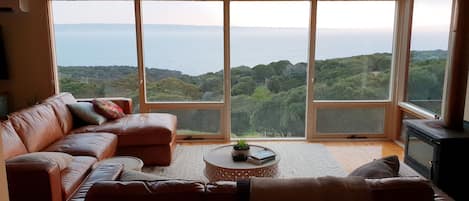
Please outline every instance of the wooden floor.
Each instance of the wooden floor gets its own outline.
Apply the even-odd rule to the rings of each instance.
[[[365,141],[360,142],[319,142],[326,146],[329,151],[334,157],[342,166],[347,172],[351,172],[356,168],[366,163],[379,158],[386,156],[397,155],[402,162],[404,152],[403,148],[397,144],[391,141]]]
[[[347,172],[351,172],[356,168],[375,159],[377,159],[386,156],[397,155],[401,161],[403,158],[403,148],[397,144],[391,141],[361,141],[355,142],[347,141],[345,142],[314,142],[325,145],[329,151],[335,159]],[[215,144],[213,143],[186,143],[181,144],[189,144],[193,145],[202,144]]]

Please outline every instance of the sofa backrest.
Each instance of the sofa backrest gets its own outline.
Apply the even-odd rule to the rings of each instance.
[[[10,121],[8,120],[0,123],[0,132],[2,140],[3,148],[3,159],[6,160],[15,156],[28,153],[25,146],[16,132],[13,127]]]
[[[94,184],[87,193],[85,200],[88,201],[152,201],[160,200],[183,201],[204,201],[205,194],[205,186],[204,182],[184,180],[163,180],[159,181],[102,181]]]
[[[59,122],[51,105],[47,104],[39,104],[12,114],[9,117],[13,127],[18,134],[24,144],[29,152],[33,152],[40,151],[45,148],[52,143],[63,137],[63,132],[59,124]]]
[[[71,111],[68,109],[67,104],[72,104],[77,102],[77,101],[72,94],[68,93],[64,92],[66,93],[61,93],[48,98],[47,99],[43,101],[43,103],[50,104],[52,107],[58,119],[60,126],[61,127],[64,134],[68,134],[74,127],[74,120]]]

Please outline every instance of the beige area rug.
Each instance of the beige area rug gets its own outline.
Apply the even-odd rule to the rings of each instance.
[[[339,164],[331,155],[328,151],[326,147],[320,144],[301,142],[255,142],[251,143],[268,147],[274,150],[280,155],[281,159],[279,163],[279,178],[305,177],[334,176],[346,176],[347,174]],[[169,178],[188,179],[193,180],[208,181],[204,174],[205,164],[203,160],[203,155],[211,149],[221,145],[177,145],[171,165],[167,167],[151,166],[144,167],[143,171],[149,173],[163,177]]]

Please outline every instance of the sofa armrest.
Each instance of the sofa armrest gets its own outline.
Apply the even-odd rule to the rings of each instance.
[[[365,179],[370,189],[372,194],[373,200],[381,200],[385,201],[389,200],[412,201],[432,201],[435,199],[433,190],[428,180],[418,177],[390,177],[392,178],[372,179]]]
[[[100,181],[111,181],[115,180],[119,177],[123,170],[124,165],[120,164],[112,163],[108,163],[110,164],[101,164],[96,167],[88,176],[78,189],[77,189],[72,197],[67,201],[81,201],[85,200],[86,195],[89,189],[96,183]]]
[[[122,108],[125,114],[132,114],[132,99],[128,98],[118,97],[108,97],[106,98],[101,98],[99,99],[109,100],[113,102]],[[90,102],[94,99],[88,98],[84,99],[77,99],[78,102]]]
[[[62,201],[62,192],[60,169],[56,163],[48,162],[8,162],[7,160],[6,165],[9,194],[12,201],[19,200],[33,200],[56,201]]]

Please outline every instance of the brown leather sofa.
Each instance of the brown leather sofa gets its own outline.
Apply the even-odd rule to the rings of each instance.
[[[163,180],[159,181],[98,181],[90,188],[86,196],[86,201],[132,201],[136,200],[141,201],[257,201],[252,197],[253,189],[251,181],[249,181],[205,183],[197,181],[177,180]],[[376,179],[364,179],[367,187],[367,195],[371,201],[453,201],[442,192],[433,191],[431,185],[427,181],[417,177],[394,177],[396,178]],[[291,186],[284,186],[280,188],[287,188],[290,194],[303,193],[310,187],[299,186],[305,179],[277,179],[273,179],[278,183],[299,184]],[[263,189],[271,194],[272,198],[279,197],[277,200],[293,200],[297,201],[306,200],[314,200],[307,197],[299,200],[297,195],[295,199],[286,199],[285,196],[289,196],[284,191],[280,192],[277,186],[275,190]],[[321,200],[335,201],[333,193],[337,193],[332,189],[327,189],[327,184],[319,187],[324,194],[320,195]],[[322,178],[308,178],[312,183]],[[345,182],[349,178],[337,178]],[[342,191],[338,193],[347,193]]]
[[[63,93],[49,98],[42,103],[9,115],[9,119],[1,123],[0,129],[3,145],[3,159],[6,163],[7,175],[10,196],[10,200],[51,200],[55,201],[64,200],[70,200],[87,178],[96,162],[113,156],[117,153],[121,155],[130,155],[140,157],[146,164],[155,165],[169,165],[175,143],[176,117],[170,114],[131,114],[131,99],[121,98],[112,100],[123,108],[127,115],[120,119],[108,122],[98,126],[83,126],[77,123],[66,105],[77,101],[70,93]],[[73,156],[73,160],[66,168],[61,171],[56,163],[48,161],[20,162],[13,160],[16,156],[35,152],[63,152]]]
[[[61,94],[45,99],[44,104],[51,105],[60,123],[63,133],[68,134],[97,133],[111,133],[117,135],[117,155],[129,155],[138,157],[142,159],[146,165],[169,165],[172,158],[172,152],[175,146],[177,119],[174,115],[163,113],[146,113],[132,114],[132,103],[130,98],[107,98],[122,108],[127,115],[125,117],[99,125],[84,125],[80,123],[75,119],[66,105],[78,101],[69,93],[61,93]],[[65,146],[58,145],[61,149],[65,149]],[[79,101],[92,101],[83,99]]]

